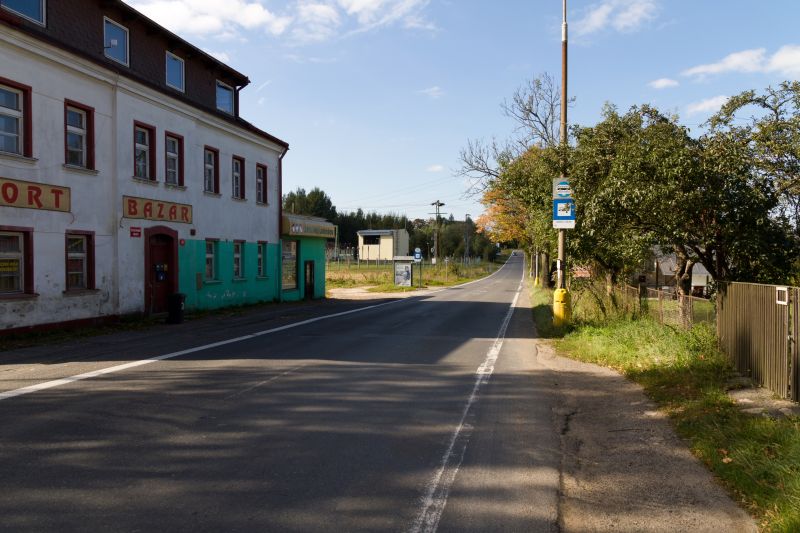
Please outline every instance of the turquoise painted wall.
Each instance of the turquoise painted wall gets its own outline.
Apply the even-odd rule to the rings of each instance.
[[[326,258],[325,253],[326,243],[326,239],[322,238],[304,237],[284,237],[285,240],[297,240],[299,243],[298,248],[298,288],[296,289],[283,291],[281,298],[284,301],[296,301],[301,300],[305,292],[305,284],[304,267],[305,261],[314,261],[315,265],[314,274],[314,292],[313,299],[325,298],[325,276]]]
[[[266,253],[266,277],[257,277],[257,243],[244,243],[244,279],[233,279],[233,241],[219,241],[217,245],[216,270],[216,280],[212,281],[205,280],[205,240],[187,240],[184,245],[179,247],[179,291],[186,294],[185,308],[189,310],[215,309],[228,306],[278,301],[280,286],[280,245],[268,243]]]

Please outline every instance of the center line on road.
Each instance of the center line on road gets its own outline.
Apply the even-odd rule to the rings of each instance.
[[[461,419],[450,439],[448,447],[442,458],[439,468],[429,483],[417,517],[409,530],[409,533],[432,533],[436,531],[448,498],[449,492],[463,460],[473,428],[467,421],[470,412],[477,399],[481,387],[489,381],[504,341],[506,332],[523,286],[524,274],[523,269],[523,280],[521,280],[509,309],[501,325],[498,335],[483,362],[476,371],[476,379],[471,393],[463,409]]]

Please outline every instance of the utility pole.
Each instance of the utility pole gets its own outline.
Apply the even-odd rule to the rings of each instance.
[[[470,255],[469,247],[470,225],[470,215],[468,212],[465,216],[465,264],[468,260]]]
[[[440,208],[446,204],[438,200],[430,204],[435,207],[435,213],[429,213],[436,215],[436,221],[434,237],[434,253],[433,264],[437,264],[438,260],[439,252],[439,240],[440,218]]]
[[[566,229],[560,227],[558,235],[557,286],[554,296],[554,304],[553,309],[555,325],[566,325],[571,319],[571,305],[570,296],[566,288]],[[567,32],[567,0],[562,0],[563,21],[562,26],[562,65],[560,137],[561,161],[561,181],[565,180],[567,176],[567,149],[568,145],[567,130],[567,109],[568,105],[567,90],[568,41]]]

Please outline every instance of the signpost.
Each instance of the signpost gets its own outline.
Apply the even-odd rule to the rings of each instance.
[[[557,229],[574,229],[576,221],[576,213],[574,201],[571,199],[554,199],[553,204],[553,227]]]

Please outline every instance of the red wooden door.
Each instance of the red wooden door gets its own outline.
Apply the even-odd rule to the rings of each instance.
[[[172,237],[162,234],[157,234],[149,237],[149,262],[147,274],[150,306],[149,313],[159,313],[168,311],[168,296],[176,291],[173,285],[174,274],[173,270],[177,267],[174,257],[174,245]]]

